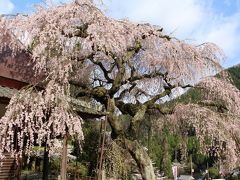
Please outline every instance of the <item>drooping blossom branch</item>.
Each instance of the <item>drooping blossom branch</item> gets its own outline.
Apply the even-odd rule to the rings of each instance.
[[[82,124],[82,120],[78,115],[74,113],[69,104],[69,100],[67,96],[63,96],[65,89],[62,89],[62,87],[50,81],[48,85],[45,90],[39,91],[34,87],[23,89],[20,93],[15,95],[11,100],[8,106],[7,111],[3,117],[1,118],[0,125],[1,138],[2,140],[0,144],[0,154],[6,151],[9,152],[14,153],[15,157],[22,156],[23,150],[29,157],[33,150],[33,146],[38,145],[40,146],[44,144],[50,149],[54,146],[53,140],[57,139],[62,138],[66,135],[71,136],[77,139],[80,144],[83,139],[83,134],[81,124]]]

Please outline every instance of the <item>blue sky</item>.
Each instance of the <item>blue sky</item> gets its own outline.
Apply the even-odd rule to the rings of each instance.
[[[225,68],[240,63],[240,0],[104,0],[107,8],[106,13],[113,18],[122,19],[128,19],[136,22],[140,22],[144,23],[148,22],[152,24],[158,25],[163,27],[166,33],[183,40],[186,40],[192,43],[199,44],[205,42],[214,42],[223,49],[227,57],[226,61],[222,63]],[[34,4],[45,1],[43,0],[0,0],[0,14],[29,13],[33,11]],[[49,3],[57,3],[67,1],[71,0],[45,0]]]

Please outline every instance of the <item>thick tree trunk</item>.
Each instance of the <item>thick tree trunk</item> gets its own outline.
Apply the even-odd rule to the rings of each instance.
[[[125,145],[127,149],[130,153],[137,164],[143,180],[155,180],[154,168],[153,168],[151,160],[148,155],[144,148],[136,141],[132,141],[125,139]]]
[[[66,180],[67,178],[67,135],[65,135],[63,142],[63,149],[62,156],[61,171],[61,180]]]
[[[110,113],[107,115],[107,118],[108,122],[111,127],[112,131],[111,135],[113,139],[116,139],[117,137],[122,135],[123,133],[123,127],[120,120],[119,121],[119,117],[115,114],[116,110],[115,101],[113,97],[112,99],[108,99],[107,111]]]
[[[129,140],[125,138],[126,136],[135,139],[137,130],[141,120],[142,120],[146,111],[147,107],[147,105],[143,105],[140,107],[138,109],[131,121],[130,129],[126,132],[124,134],[124,128],[120,121],[118,116],[115,113],[116,108],[115,103],[115,99],[113,98],[108,100],[108,107],[107,109],[109,113],[108,117],[108,121],[112,129],[112,138],[115,139],[117,138],[124,139],[124,145],[125,147],[130,153],[137,164],[143,180],[155,180],[154,168],[153,168],[151,160],[148,155],[146,151],[144,149],[136,140],[134,141]]]

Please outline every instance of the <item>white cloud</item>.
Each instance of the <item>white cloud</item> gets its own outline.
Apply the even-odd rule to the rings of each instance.
[[[239,20],[240,18],[240,14],[236,14],[230,17],[220,19],[213,27],[213,25],[209,27],[210,28],[204,31],[206,31],[205,36],[204,36],[203,32],[202,35],[204,37],[200,37],[205,41],[207,41],[214,42],[224,49],[225,53],[229,56],[232,56],[239,52],[240,36],[239,37],[240,32],[240,24]]]
[[[0,0],[0,14],[7,14],[12,12],[14,8],[14,4],[9,0]]]
[[[167,32],[176,32],[177,35],[182,37],[185,35],[191,34],[194,29],[201,23],[201,20],[205,18],[206,11],[206,7],[197,0],[167,0],[169,1],[163,0],[130,0],[132,1],[122,0],[121,2],[117,0],[111,0],[107,3],[109,6],[109,13],[110,15],[118,18],[125,17],[131,20],[141,22],[149,22],[153,24],[157,24],[164,27]]]
[[[159,25],[163,27],[167,33],[171,33],[178,38],[183,39],[190,39],[195,41],[195,43],[201,43],[205,41],[213,42],[220,46],[225,52],[229,59],[235,59],[235,61],[227,64],[230,65],[240,63],[240,47],[239,49],[240,39],[239,35],[240,33],[240,10],[234,12],[227,16],[213,5],[214,0],[206,0],[204,1],[194,0],[133,0],[105,0],[108,8],[107,14],[116,18],[127,18],[133,21],[140,22],[150,22],[148,23]],[[225,0],[224,4],[227,9],[230,5],[231,1]]]

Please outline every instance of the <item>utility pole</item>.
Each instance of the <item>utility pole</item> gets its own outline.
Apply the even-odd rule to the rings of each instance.
[[[219,173],[221,178],[223,179],[224,177],[222,164],[220,159],[219,164]]]
[[[175,147],[175,160],[174,160],[176,164],[178,162],[177,157],[177,151]]]
[[[192,158],[192,154],[190,157],[190,163],[191,173],[192,178],[193,176],[193,171]]]
[[[101,135],[100,140],[101,146],[100,155],[98,161],[100,161],[96,164],[98,164],[97,175],[97,180],[101,180],[102,178],[103,161],[104,159],[104,151],[105,147],[106,135],[107,127],[108,117],[106,114],[105,119],[105,120],[101,122]],[[108,101],[106,110],[108,111],[110,106],[110,98],[108,95],[107,103]]]
[[[209,180],[209,172],[208,167],[209,169],[208,165],[208,161],[207,163],[207,180]]]

